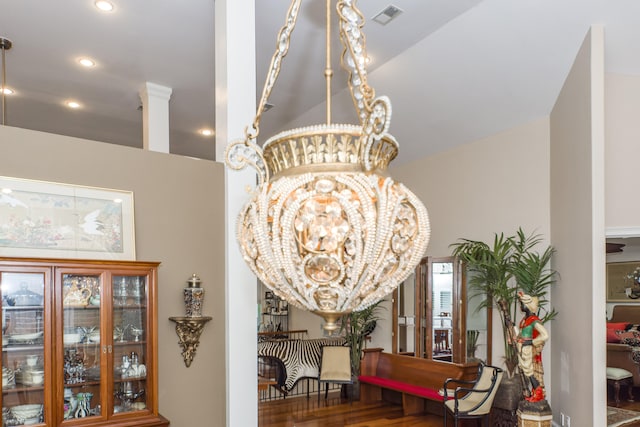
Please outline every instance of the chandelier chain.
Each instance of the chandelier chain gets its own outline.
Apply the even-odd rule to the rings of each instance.
[[[354,0],[339,0],[337,7],[337,11],[340,23],[340,29],[339,33],[344,47],[341,62],[343,68],[349,71],[348,83],[351,95],[362,124],[364,124],[367,116],[372,111],[372,101],[375,96],[375,90],[368,84],[366,68],[366,37],[363,31],[364,23],[364,17],[361,12],[357,7]],[[360,97],[356,96],[356,91],[359,91]],[[357,98],[361,99],[360,103]]]
[[[253,124],[253,133],[247,135],[253,139],[257,138],[259,131],[259,123],[266,104],[277,79],[281,68],[282,62],[288,51],[290,44],[291,35],[295,27],[297,20],[298,13],[300,9],[301,0],[292,0],[287,13],[286,23],[280,30],[277,37],[277,47],[272,57],[268,73]]]

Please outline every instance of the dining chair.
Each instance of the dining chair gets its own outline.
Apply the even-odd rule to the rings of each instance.
[[[325,400],[328,395],[328,387],[329,383],[338,384],[353,384],[353,381],[351,368],[350,347],[340,346],[324,346],[321,353],[320,366],[318,377],[318,402],[320,402],[320,389],[323,382],[325,385]],[[350,395],[348,400],[351,400]]]
[[[482,419],[484,426],[489,427],[489,416],[492,404],[497,390],[503,375],[503,370],[497,367],[488,365],[481,363],[478,368],[478,374],[475,380],[469,381],[470,380],[446,379],[443,390],[445,411],[444,412],[444,426],[447,427],[447,417],[450,412],[453,416],[454,420],[454,426],[458,427],[460,419]]]

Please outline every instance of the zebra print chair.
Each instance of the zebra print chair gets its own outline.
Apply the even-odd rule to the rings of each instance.
[[[340,346],[322,346],[319,374],[318,377],[318,402],[320,402],[320,391],[322,383],[325,383],[325,399],[327,399],[328,393],[328,383],[341,384],[353,384],[353,381],[351,368],[350,347]],[[348,400],[351,400],[350,395]]]

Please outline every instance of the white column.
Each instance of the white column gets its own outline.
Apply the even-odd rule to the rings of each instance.
[[[143,149],[153,151],[168,153],[170,152],[169,126],[169,102],[172,92],[171,88],[148,82],[147,81],[139,94],[143,104]]]
[[[231,427],[249,427],[258,425],[257,396],[257,300],[256,279],[243,261],[235,239],[236,219],[241,208],[248,200],[247,187],[255,188],[256,176],[253,170],[234,171],[227,169],[225,175],[226,243],[226,338],[226,426]],[[254,0],[215,0],[215,7],[216,160],[224,163],[224,152],[228,142],[243,138],[244,128],[252,122],[255,111],[255,9]]]

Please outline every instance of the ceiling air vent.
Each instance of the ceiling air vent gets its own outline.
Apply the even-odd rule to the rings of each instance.
[[[393,5],[389,5],[383,10],[372,18],[372,20],[382,25],[386,25],[402,13],[404,11]]]

